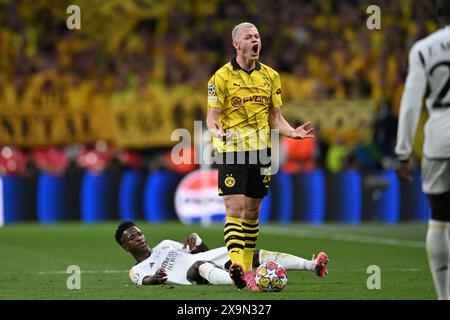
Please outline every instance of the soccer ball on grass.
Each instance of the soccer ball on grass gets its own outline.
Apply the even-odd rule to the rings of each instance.
[[[277,292],[282,290],[286,285],[288,280],[287,276],[287,272],[281,264],[274,262],[268,262],[260,265],[256,270],[255,274],[255,278],[256,284],[261,291],[270,292]]]

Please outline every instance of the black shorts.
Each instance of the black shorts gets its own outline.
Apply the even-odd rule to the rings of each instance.
[[[249,159],[256,159],[250,157],[248,151],[240,159],[245,158],[245,163],[234,161],[234,163],[230,163],[229,161],[222,161],[222,164],[218,164],[218,192],[220,196],[242,194],[248,197],[258,199],[262,198],[268,194],[271,178],[271,173],[270,160],[265,159],[261,162],[258,156],[256,162]],[[234,152],[235,160],[240,158]],[[270,148],[267,152],[270,158]]]

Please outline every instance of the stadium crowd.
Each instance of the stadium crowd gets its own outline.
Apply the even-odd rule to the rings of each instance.
[[[67,83],[72,89],[72,100],[88,95],[95,109],[97,96],[107,96],[116,101],[131,99],[137,95],[152,96],[158,87],[183,87],[193,91],[205,91],[207,81],[211,74],[233,56],[230,31],[235,24],[244,21],[255,22],[263,36],[262,62],[281,72],[284,101],[319,99],[347,99],[370,98],[376,100],[379,106],[379,117],[376,122],[373,145],[351,151],[339,143],[323,147],[321,140],[316,143],[320,148],[309,154],[320,160],[319,164],[333,171],[341,169],[340,159],[352,159],[361,153],[367,156],[367,163],[381,160],[380,154],[393,156],[396,122],[407,64],[407,52],[413,42],[438,28],[436,20],[431,20],[433,6],[431,1],[410,0],[394,1],[349,0],[337,1],[327,0],[311,2],[306,0],[204,1],[165,1],[157,4],[153,1],[79,1],[82,14],[81,30],[69,30],[66,26],[68,1],[17,1],[0,2],[0,104],[2,108],[15,108],[20,102],[29,99],[29,88],[41,85],[42,76],[50,74],[61,83]],[[368,30],[366,8],[373,3],[381,7],[381,30]],[[332,159],[326,161],[328,149]]]

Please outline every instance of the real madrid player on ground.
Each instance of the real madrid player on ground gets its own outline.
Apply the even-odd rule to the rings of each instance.
[[[226,220],[224,230],[224,238],[232,264],[229,274],[237,287],[257,290],[252,269],[252,260],[259,232],[258,222],[262,198],[267,195],[270,182],[270,154],[271,148],[270,129],[278,129],[280,134],[296,139],[314,137],[309,122],[296,128],[291,127],[283,117],[281,111],[282,101],[281,96],[282,92],[280,78],[276,71],[258,61],[261,48],[261,38],[255,25],[245,22],[236,26],[232,32],[232,43],[236,51],[236,57],[217,71],[210,79],[208,85],[208,101],[207,126],[213,137],[213,143],[218,155],[216,159],[219,164],[219,195],[223,196],[226,208]],[[325,266],[328,260],[327,255],[320,255],[320,263]]]
[[[429,221],[426,242],[429,263],[438,297],[438,299],[449,299],[449,275],[450,253],[449,231],[450,217],[450,0],[437,1],[439,15],[441,22],[445,27],[420,40],[413,45],[409,54],[409,72],[406,80],[405,89],[402,97],[398,128],[397,143],[395,151],[401,163],[398,172],[401,179],[407,181],[411,181],[409,162],[414,137],[422,107],[423,98],[427,90],[428,94],[425,101],[429,117],[425,125],[425,139],[423,147],[422,174],[422,190],[427,195],[431,209],[431,220]]]
[[[115,239],[120,246],[131,254],[136,259],[136,264],[131,268],[129,275],[132,282],[139,285],[176,284],[182,285],[201,284],[232,285],[233,281],[226,270],[231,265],[226,246],[210,250],[196,233],[189,234],[183,243],[170,240],[165,240],[161,242],[152,249],[149,248],[144,235],[140,229],[131,221],[124,221],[118,227],[115,234]],[[254,267],[260,264],[273,261],[280,263],[287,270],[302,270],[313,271],[318,277],[324,277],[326,270],[316,259],[308,260],[290,254],[270,251],[263,249],[255,251]]]

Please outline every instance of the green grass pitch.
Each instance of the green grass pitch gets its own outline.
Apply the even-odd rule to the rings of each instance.
[[[315,226],[300,224],[281,225],[273,224],[261,226],[258,248],[287,252],[307,258],[322,250],[330,254],[329,275],[324,279],[320,279],[310,272],[302,271],[289,271],[287,288],[278,293],[268,293],[240,291],[231,286],[196,285],[190,286],[163,285],[159,286],[134,286],[129,280],[127,271],[134,263],[133,258],[115,243],[114,234],[117,223],[86,225],[79,223],[70,223],[46,226],[34,224],[8,225],[0,229],[0,299],[91,299],[208,300],[279,299],[283,300],[340,299],[436,299],[426,256],[424,241],[426,229],[426,224],[403,224],[392,226],[373,224],[364,224],[357,226],[330,224]],[[178,223],[150,224],[142,222],[138,224],[147,236],[150,247],[164,239],[183,240],[188,233],[197,232],[211,248],[223,245],[223,225],[202,226],[198,225],[183,225]],[[69,265],[79,265],[81,272],[81,290],[68,290],[66,284],[69,275],[65,272]],[[366,285],[371,274],[366,272],[369,265],[378,265],[381,271],[381,288],[369,290]]]

